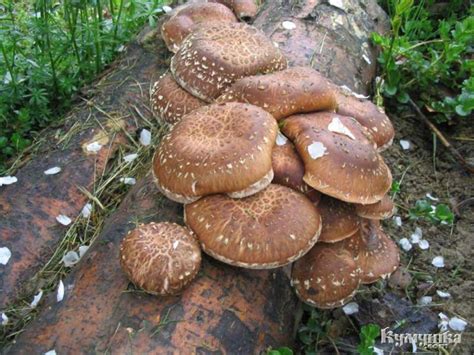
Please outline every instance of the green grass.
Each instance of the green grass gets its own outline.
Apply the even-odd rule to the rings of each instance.
[[[0,176],[16,155],[32,144],[41,129],[55,122],[70,108],[72,103],[81,95],[80,90],[84,85],[91,82],[123,49],[123,44],[127,42],[147,23],[153,26],[165,0],[40,0],[32,1],[5,0],[0,3]]]

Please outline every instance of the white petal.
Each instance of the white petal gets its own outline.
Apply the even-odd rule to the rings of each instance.
[[[63,300],[64,296],[64,285],[62,281],[63,280],[60,280],[58,285],[57,292],[57,302],[61,302]]]
[[[43,354],[45,355],[57,355],[55,350],[54,349],[49,351],[45,353]]]
[[[136,183],[136,179],[132,177],[124,177],[126,178],[122,178],[119,180],[125,184],[130,185],[135,185]]]
[[[69,251],[63,256],[62,261],[66,267],[70,267],[78,263],[80,259],[79,255],[74,251]]]
[[[340,9],[345,10],[344,5],[342,0],[329,0],[329,4]]]
[[[444,257],[442,256],[435,256],[432,261],[432,265],[438,268],[443,268],[445,266],[444,261]]]
[[[443,332],[447,331],[448,327],[448,321],[443,321],[445,320],[438,322],[438,328],[439,328],[441,332]]]
[[[323,143],[319,142],[312,142],[307,148],[308,152],[310,155],[312,159],[317,159],[323,156],[324,156],[325,152],[326,152],[326,148]]]
[[[0,177],[0,186],[6,185],[10,185],[17,182],[18,181],[16,177],[12,176],[6,176],[4,177]]]
[[[282,23],[282,27],[287,30],[292,30],[296,28],[296,24],[294,22],[290,21],[283,21]]]
[[[45,175],[54,175],[60,172],[61,170],[61,168],[57,166],[53,167],[45,171],[44,172]]]
[[[358,304],[354,302],[350,302],[342,308],[345,314],[347,315],[351,315],[357,313],[359,310],[359,308]]]
[[[403,250],[408,251],[412,249],[412,245],[408,239],[406,238],[402,238],[399,242],[400,245]]]
[[[464,331],[467,325],[467,322],[457,317],[454,317],[449,320],[449,327],[454,330],[457,331]]]
[[[172,11],[173,9],[169,6],[166,5],[162,7],[162,10],[166,13],[168,13]]]
[[[119,52],[123,52],[124,51],[126,47],[123,45],[122,45],[118,47],[117,50]]]
[[[439,198],[437,198],[433,196],[429,193],[427,193],[426,196],[428,198],[431,200],[435,201],[439,201]]]
[[[35,308],[37,306],[41,299],[43,294],[43,292],[41,289],[38,293],[38,294],[35,295],[33,300],[30,305],[31,308]]]
[[[401,227],[402,225],[402,221],[400,216],[394,216],[393,219],[396,226]]]
[[[344,85],[340,86],[345,93],[346,93],[355,97],[359,99],[368,99],[369,97],[370,96],[365,96],[361,94],[359,94],[351,90],[348,86]]]
[[[425,296],[421,297],[418,301],[418,303],[421,305],[427,305],[431,303],[432,303],[432,297],[430,296]]]
[[[406,150],[410,149],[411,145],[411,142],[407,140],[400,140],[399,142],[401,146],[404,150]]]
[[[288,141],[288,138],[286,136],[279,132],[276,139],[276,144],[279,146],[285,145]]]
[[[134,153],[130,154],[129,154],[123,157],[124,161],[127,162],[131,162],[135,160],[138,156],[138,154]]]
[[[97,142],[92,142],[94,143],[91,143],[86,146],[86,150],[93,153],[97,153],[102,147],[102,145],[101,144]]]
[[[377,355],[384,355],[384,351],[383,350],[378,348],[374,346],[373,348],[373,352]]]
[[[444,313],[440,312],[438,315],[442,322],[443,321],[447,321],[445,322],[449,321],[449,317],[447,317]]]
[[[146,146],[150,145],[151,141],[151,133],[150,131],[146,129],[142,129],[142,130],[140,133],[140,138],[139,140],[142,145]]]
[[[442,290],[437,290],[436,292],[439,297],[444,298],[450,298],[451,296],[452,295],[448,292],[440,291]]]
[[[82,258],[85,254],[89,248],[91,246],[87,245],[81,245],[79,248],[79,258]]]
[[[370,65],[371,63],[371,61],[369,57],[365,54],[362,55],[362,56],[365,61]]]
[[[422,232],[421,228],[417,227],[415,230],[415,231],[410,237],[411,243],[415,244],[419,243],[422,237]]]
[[[81,213],[84,218],[88,218],[91,214],[92,208],[92,204],[90,203],[86,203],[83,208],[81,212]]]
[[[72,221],[68,216],[61,214],[57,216],[56,219],[59,223],[65,226],[69,225]]]
[[[427,240],[423,239],[419,241],[418,246],[423,250],[427,250],[430,246],[429,242]]]
[[[334,117],[328,126],[329,131],[345,135],[349,137],[355,141],[355,137],[349,129],[341,122],[339,117]]]
[[[9,318],[8,317],[5,313],[2,313],[1,315],[2,323],[0,324],[5,325],[9,324],[8,323]]]
[[[5,265],[9,262],[9,260],[11,257],[11,252],[8,247],[1,247],[0,250],[0,264]]]

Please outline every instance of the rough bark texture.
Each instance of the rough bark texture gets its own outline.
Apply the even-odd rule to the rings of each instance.
[[[199,278],[180,296],[163,298],[152,297],[129,288],[128,282],[119,269],[118,254],[119,242],[136,221],[179,221],[182,207],[161,198],[148,176],[132,189],[119,209],[107,221],[101,234],[86,256],[65,281],[66,297],[61,303],[55,303],[55,295],[51,295],[39,316],[18,338],[11,351],[15,353],[42,352],[54,349],[60,354],[104,352],[121,353],[253,353],[261,351],[270,345],[291,345],[293,322],[296,300],[284,271],[251,271],[230,267],[206,258]],[[91,186],[120,142],[125,141],[114,129],[107,131],[109,148],[97,156],[86,156],[82,147],[85,142],[92,142],[100,131],[96,123],[92,128],[85,128],[73,136],[66,147],[54,143],[52,152],[30,162],[16,174],[20,182],[0,190],[0,233],[3,244],[12,250],[13,255],[8,265],[1,268],[0,306],[13,300],[24,281],[31,277],[48,257],[66,230],[55,221],[55,216],[60,213],[76,216],[86,201],[76,186]],[[375,69],[360,58],[369,30],[379,29],[372,20],[381,14],[373,1],[361,1],[367,4],[362,7],[354,0],[343,1],[351,10],[347,13],[324,2],[306,1],[267,1],[255,23],[277,42],[294,64],[311,65],[339,83],[365,93]],[[120,111],[127,131],[134,134],[138,128],[134,120],[140,121],[132,107],[148,105],[148,87],[166,68],[169,54],[165,54],[164,44],[159,40],[154,50],[145,49],[139,42],[131,44],[126,55],[118,64],[118,70],[99,84],[100,93],[93,101],[108,112]],[[82,105],[67,119],[64,130],[70,129],[76,121],[81,124],[94,122],[90,115],[105,123],[110,119],[89,105]],[[61,175],[50,179],[43,175],[43,171],[56,164],[65,167]],[[298,25],[294,31],[284,30],[280,24],[289,19]],[[333,27],[334,13],[343,24]],[[373,52],[368,50],[367,55],[371,63],[375,63]],[[143,94],[137,82],[146,90]]]

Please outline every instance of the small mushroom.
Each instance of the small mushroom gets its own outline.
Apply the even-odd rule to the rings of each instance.
[[[236,266],[254,269],[269,269],[279,267],[290,263],[298,259],[311,249],[318,239],[321,229],[321,218],[316,207],[302,194],[286,187],[272,184],[257,194],[241,199],[233,199],[223,194],[208,196],[190,204],[185,205],[185,222],[197,235],[204,252],[225,263]]]
[[[228,193],[233,197],[240,198],[256,193],[269,185],[273,177],[271,156],[278,129],[276,122],[270,114],[256,106],[239,103],[227,103],[227,104],[203,106],[184,116],[162,140],[154,156],[153,173],[158,187],[163,194],[172,200],[183,203],[189,203],[198,199],[202,196],[218,193]]]
[[[269,112],[278,120],[297,113],[302,113],[318,111],[334,111],[336,107],[336,96],[333,87],[329,84],[328,80],[312,68],[304,67],[295,67],[269,74],[246,77],[238,80],[224,92],[221,96],[217,98],[217,102],[241,102],[250,103],[263,108]]]
[[[310,186],[323,193],[347,202],[368,204],[375,203],[382,199],[391,186],[392,178],[391,173],[383,159],[377,152],[368,132],[356,121],[352,118],[326,112],[294,115],[285,119],[282,129],[283,133],[294,143],[300,156],[304,162],[305,170],[304,181]]]
[[[232,9],[239,19],[245,21],[249,21],[253,19],[256,15],[258,11],[258,7],[256,4],[255,0],[210,0],[213,2],[217,2],[225,5]]]
[[[287,68],[287,60],[283,55],[264,34],[261,30],[244,23],[230,23],[212,24],[208,26],[200,26],[183,41],[180,48],[172,59],[170,69],[179,85],[195,96],[207,102],[212,102],[229,86],[238,79],[252,75],[269,73]]]
[[[206,104],[206,103],[193,96],[179,86],[173,78],[171,74],[164,74],[153,86],[151,97],[151,103],[153,111],[158,115],[159,120],[171,124],[175,124],[186,114]]]
[[[369,219],[377,219],[375,220],[386,219],[392,217],[395,211],[395,207],[393,202],[387,194],[380,201],[373,204],[364,205],[360,204],[355,205],[357,215],[364,218]]]
[[[144,224],[129,232],[122,242],[120,249],[120,260],[121,266],[131,282],[148,293],[158,295],[170,295],[178,293],[193,280],[199,271],[201,260],[201,252],[199,244],[192,233],[188,228],[172,223],[165,222]]]
[[[323,195],[318,205],[322,217],[323,225],[319,240],[320,242],[331,243],[337,242],[350,237],[358,231],[360,227],[360,219],[356,214],[354,206],[350,204],[340,201],[325,195]]]
[[[341,243],[328,244],[326,243],[317,243],[308,253],[294,264],[291,277],[291,282],[299,298],[304,302],[315,307],[325,309],[339,307],[350,301],[355,294],[361,281],[358,266],[350,252],[342,247]]]

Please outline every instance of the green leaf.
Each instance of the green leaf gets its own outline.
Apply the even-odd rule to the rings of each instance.
[[[279,348],[270,350],[267,354],[270,355],[293,355],[293,352],[290,348],[286,347],[281,347]]]
[[[452,224],[454,220],[454,214],[453,214],[448,206],[444,204],[440,204],[436,206],[435,212],[435,216],[438,220],[448,222],[446,223]]]

